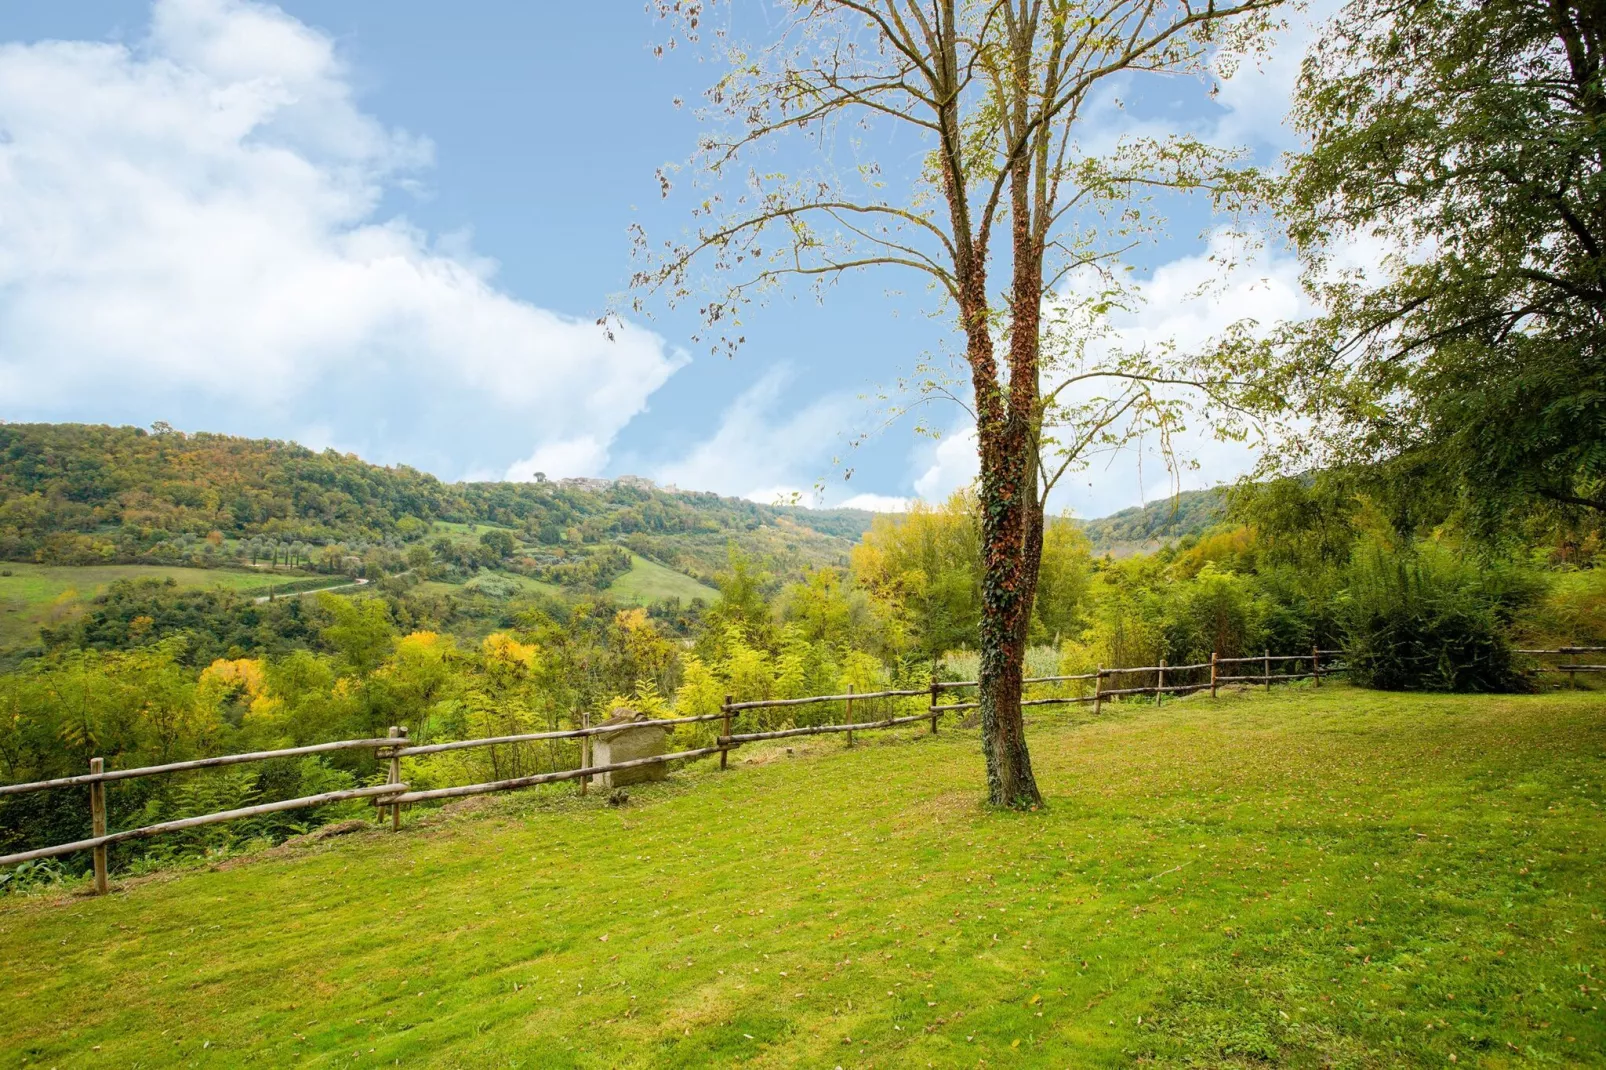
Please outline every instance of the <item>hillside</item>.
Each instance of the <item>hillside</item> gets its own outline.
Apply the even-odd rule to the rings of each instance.
[[[1138,507],[1131,507],[1102,518],[1080,522],[1096,553],[1125,553],[1149,551],[1168,541],[1180,539],[1188,535],[1200,535],[1226,517],[1226,494],[1223,487],[1205,490],[1189,491]]]
[[[69,565],[162,563],[205,567],[286,554],[286,561],[316,571],[343,571],[374,547],[398,551],[440,532],[436,524],[508,528],[540,564],[553,565],[615,541],[706,582],[720,565],[731,542],[759,558],[776,573],[796,577],[806,568],[842,562],[850,545],[867,528],[871,514],[857,510],[807,510],[663,488],[637,477],[522,483],[448,483],[405,466],[381,467],[332,450],[316,452],[292,443],[200,433],[70,424],[0,424],[0,559]],[[697,536],[697,549],[680,549],[671,540]]]
[[[863,736],[858,748],[793,742],[737,752],[727,774],[706,760],[662,784],[632,786],[625,807],[559,787],[407,816],[399,834],[377,829],[119,884],[107,897],[0,896],[0,958],[7,962],[0,1049],[34,1066],[331,1065],[614,1067],[951,1066],[1395,1067],[1599,1065],[1606,1038],[1597,990],[1605,946],[1596,851],[1606,837],[1595,748],[1606,722],[1600,695],[1400,696],[1330,688],[1111,707],[1096,724],[1033,718],[1030,746],[1048,807],[1033,815],[991,813],[978,805],[984,774],[974,730]]]

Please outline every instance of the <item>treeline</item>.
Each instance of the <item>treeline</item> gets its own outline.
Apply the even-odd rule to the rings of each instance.
[[[765,550],[789,552],[794,568],[839,560],[868,519],[858,511],[815,511],[768,506],[709,494],[665,492],[634,480],[595,491],[552,483],[446,483],[405,466],[381,467],[332,450],[318,452],[290,443],[170,430],[67,424],[0,424],[0,559],[66,564],[158,562],[207,566],[232,561],[283,561],[327,571],[344,571],[374,547],[398,551],[430,535],[433,521],[504,526],[538,547],[581,547],[624,538],[638,538],[649,553],[655,538],[702,535],[721,541],[768,529],[779,537]]]

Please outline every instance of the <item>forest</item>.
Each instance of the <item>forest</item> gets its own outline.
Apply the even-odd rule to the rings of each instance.
[[[435,531],[436,558],[473,570],[481,564],[510,565],[533,576],[556,567],[554,582],[596,580],[571,566],[605,544],[619,543],[695,577],[712,577],[731,538],[792,568],[843,560],[847,546],[869,523],[869,514],[858,510],[812,510],[659,488],[645,480],[625,476],[599,490],[578,481],[448,483],[404,466],[381,467],[329,449],[318,453],[293,443],[178,431],[159,423],[151,429],[70,424],[0,424],[0,559],[59,565],[153,563],[197,566],[284,564],[322,573],[379,574],[406,569],[406,552]],[[436,522],[464,527],[495,526],[518,535],[517,543],[495,536],[466,556],[441,547]]]

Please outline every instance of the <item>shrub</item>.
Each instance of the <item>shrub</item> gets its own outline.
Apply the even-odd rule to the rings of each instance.
[[[1372,541],[1357,548],[1348,573],[1349,584],[1338,603],[1351,679],[1358,685],[1386,690],[1498,692],[1528,689],[1528,680],[1518,665],[1508,631],[1513,614],[1536,597],[1536,585],[1523,574],[1502,566],[1480,568],[1444,547],[1429,543],[1420,547],[1395,547]]]

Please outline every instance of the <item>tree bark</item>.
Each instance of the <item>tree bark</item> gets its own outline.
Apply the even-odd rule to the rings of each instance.
[[[1043,508],[1038,496],[1036,420],[1038,414],[1041,295],[1041,250],[1033,226],[1031,158],[1023,154],[1014,166],[1010,184],[1013,266],[1007,400],[988,359],[989,372],[983,384],[980,368],[972,361],[978,418],[978,444],[981,457],[981,494],[984,582],[980,642],[979,699],[990,803],[1025,809],[1042,805],[1025,738],[1021,701],[1024,658],[1041,557]]]

